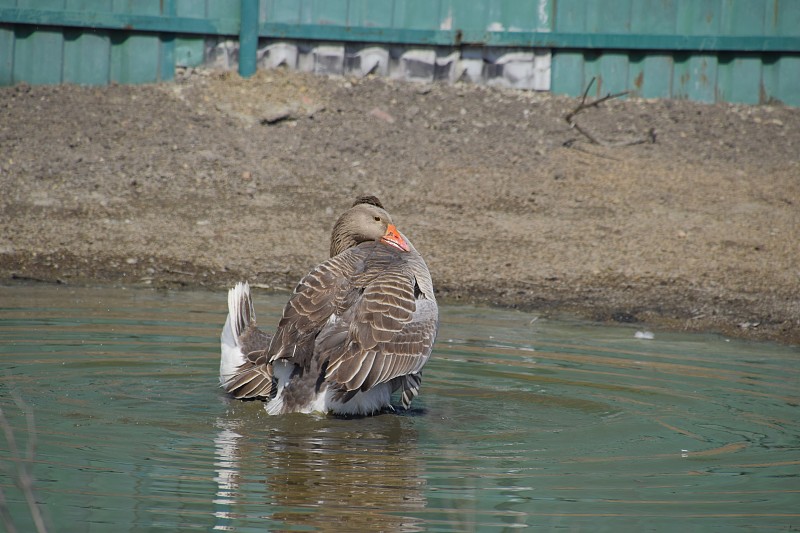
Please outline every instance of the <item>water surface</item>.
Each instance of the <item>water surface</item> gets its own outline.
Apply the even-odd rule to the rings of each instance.
[[[652,341],[634,338],[636,329],[540,319],[534,314],[475,307],[444,307],[439,338],[413,410],[358,419],[306,415],[268,416],[259,402],[232,402],[217,388],[218,336],[225,318],[225,293],[77,288],[37,285],[0,287],[0,407],[19,447],[16,454],[5,437],[0,437],[0,487],[18,531],[31,531],[34,525],[22,491],[15,483],[29,436],[23,407],[34,414],[36,446],[32,470],[35,493],[50,531],[300,530],[395,531],[489,531],[536,525],[590,530],[789,529],[800,527],[800,350],[796,347],[736,341],[713,335],[657,333]],[[275,324],[287,295],[254,293],[260,324]]]

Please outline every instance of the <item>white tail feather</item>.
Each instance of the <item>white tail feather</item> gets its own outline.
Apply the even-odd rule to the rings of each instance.
[[[220,386],[223,386],[235,373],[238,367],[245,363],[246,359],[239,342],[240,335],[255,318],[248,282],[238,282],[235,287],[229,290],[228,297],[228,315],[221,336]]]

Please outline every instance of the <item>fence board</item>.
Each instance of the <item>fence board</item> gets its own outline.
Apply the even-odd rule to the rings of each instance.
[[[78,28],[64,28],[64,51],[62,81],[67,83],[104,84],[109,82],[110,63],[110,39],[107,30],[89,31]],[[95,12],[112,12],[112,0],[66,0],[64,7],[69,10],[91,10]]]
[[[111,48],[108,32],[101,30],[94,32],[85,32],[79,29],[65,29],[64,34],[64,53],[62,81],[66,83],[87,84],[99,85],[109,83]]]
[[[622,53],[607,53],[602,55],[595,61],[595,66],[596,70],[594,75],[597,77],[596,84],[596,94],[620,93],[629,90],[630,86],[628,83],[629,75],[629,58],[628,54]]]
[[[393,27],[397,28],[410,29],[435,30],[440,28],[441,0],[395,0],[393,18]]]
[[[798,36],[800,33],[800,7],[795,0],[772,0],[774,7],[768,11],[767,21],[771,21],[771,25],[775,27],[776,35],[787,36]],[[800,51],[796,47],[795,51]],[[769,9],[769,5],[765,6]]]
[[[308,24],[313,24],[347,26],[348,22],[348,0],[306,0],[303,4],[305,8],[301,14],[301,23]]]
[[[571,51],[567,50],[554,54],[551,72],[551,87],[554,92],[576,95],[582,94],[586,85],[584,62],[584,53],[581,51]]]
[[[613,2],[602,2],[595,0],[585,3],[585,27],[588,32],[597,33],[629,33],[631,21],[631,0],[616,0]]]
[[[265,9],[262,16],[262,21],[266,22],[279,23],[299,24],[300,20],[300,6],[298,2],[294,0],[267,0]]]
[[[800,89],[800,55],[779,57],[773,62],[765,62],[763,66],[761,102],[770,102],[774,99],[793,106],[800,106]]]
[[[0,86],[6,85],[10,85],[14,83],[14,62],[15,34],[13,26],[0,24]]]
[[[49,29],[45,30],[36,30],[32,28],[20,28],[15,33],[14,58],[14,73],[15,79],[21,79],[31,84],[56,84],[61,82],[61,75],[63,60],[63,35],[61,31]]]
[[[692,0],[678,2],[677,19],[677,24],[676,29],[679,34],[694,35],[719,35],[720,10],[721,3],[720,0]]]
[[[673,69],[673,56],[666,54],[657,54],[643,55],[634,56],[629,73],[629,81],[628,88],[644,98],[667,98],[671,96]]]
[[[677,11],[677,2],[672,0],[637,0],[631,4],[630,27],[630,31],[639,34],[648,34],[665,35],[674,34],[676,29]]]
[[[349,26],[359,26],[377,28],[389,28],[393,27],[393,0],[351,0],[348,21]]]
[[[586,32],[586,18],[585,5],[582,0],[557,0],[555,4],[555,26],[554,30],[557,32],[570,33],[582,33]]]

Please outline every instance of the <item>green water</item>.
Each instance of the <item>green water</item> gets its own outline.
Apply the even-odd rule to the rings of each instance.
[[[34,492],[50,531],[254,531],[277,530],[401,531],[493,531],[528,526],[596,531],[797,530],[800,526],[800,348],[740,342],[710,335],[682,335],[656,332],[654,340],[634,339],[636,329],[536,319],[535,315],[484,308],[443,307],[440,332],[414,411],[353,420],[305,415],[269,417],[258,402],[231,402],[217,389],[218,337],[225,318],[225,293],[73,288],[58,286],[0,286],[0,407],[22,453],[29,437],[25,416],[13,398],[22,399],[34,416],[36,446],[32,469]],[[0,436],[0,485],[11,519],[19,531],[33,531],[32,516],[16,481],[18,465],[5,433]],[[260,324],[275,324],[286,296],[254,293]]]

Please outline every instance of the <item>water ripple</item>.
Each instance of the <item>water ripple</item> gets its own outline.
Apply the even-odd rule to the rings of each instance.
[[[479,308],[444,307],[439,341],[425,373],[419,404],[412,411],[354,420],[304,415],[269,417],[258,402],[234,402],[216,389],[218,331],[224,319],[224,294],[20,286],[0,288],[0,407],[22,450],[28,436],[25,415],[10,398],[20,396],[35,414],[37,447],[32,465],[36,493],[52,531],[73,523],[76,529],[261,531],[266,529],[428,531],[487,530],[534,526],[603,529],[779,529],[793,528],[800,520],[800,416],[798,348],[730,341],[716,336],[656,333],[653,340],[635,338],[635,330],[572,322],[553,322],[522,313]],[[14,479],[16,467],[27,463],[6,444],[0,447],[0,486],[20,531],[32,528],[27,505]],[[256,304],[263,323],[278,316],[283,298],[258,294]]]

